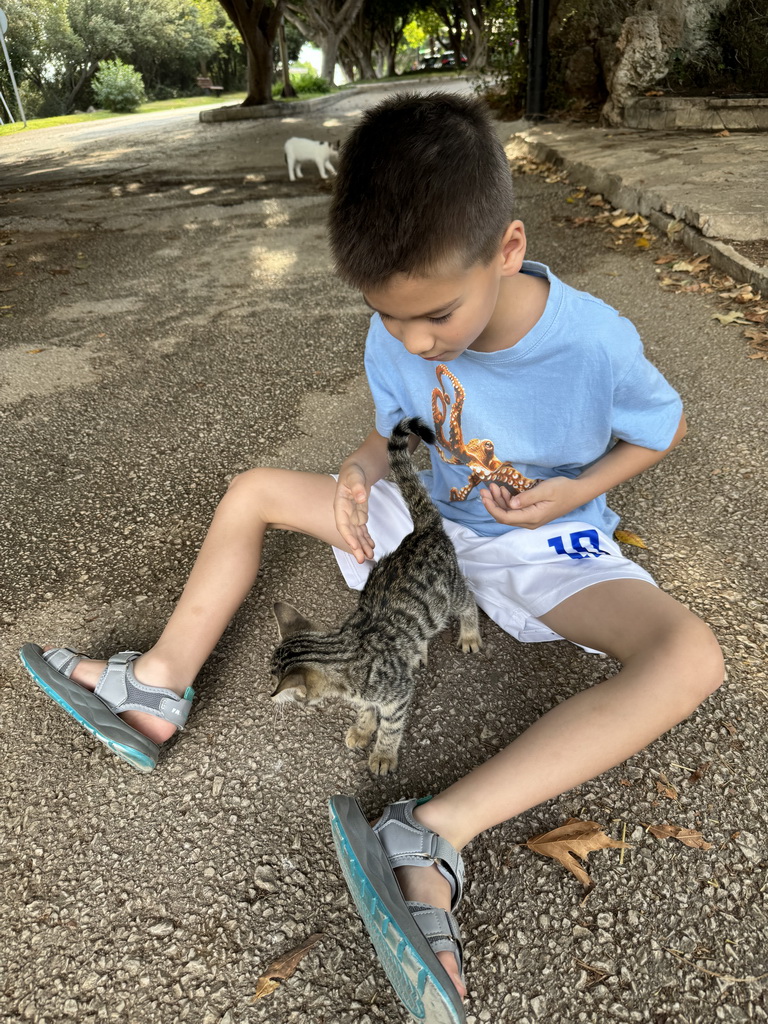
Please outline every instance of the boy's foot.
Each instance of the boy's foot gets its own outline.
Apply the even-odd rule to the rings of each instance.
[[[180,686],[170,677],[163,663],[153,663],[151,654],[141,654],[132,664],[133,672],[137,680],[145,686],[155,686],[173,690],[180,698],[186,690],[185,684]],[[147,713],[131,710],[120,713],[121,719],[157,744],[167,741],[176,731],[176,725]],[[69,677],[91,692],[95,691],[97,685],[107,665],[107,661],[93,659],[83,655],[81,660],[76,664]],[[56,649],[48,646],[42,649],[46,652]]]
[[[462,977],[460,940],[455,920],[447,907],[456,908],[462,895],[463,866],[460,855],[450,844],[417,821],[412,814],[418,801],[404,801],[389,806],[372,830],[355,798],[338,796],[330,800],[331,823],[339,861],[352,896],[387,975],[402,1003],[417,1020],[438,1024],[465,1024],[462,1000],[466,992]]]
[[[140,771],[152,771],[158,761],[159,745],[186,723],[194,692],[189,686],[182,695],[172,679],[166,687],[155,676],[151,683],[136,675],[134,668],[141,660],[140,672],[144,676],[149,660],[152,675],[152,658],[135,652],[122,652],[105,662],[96,661],[65,648],[42,648],[33,644],[25,644],[20,653],[22,663],[35,681],[59,706],[114,753]],[[161,665],[157,674],[163,675]]]
[[[395,875],[406,902],[413,901],[436,907],[450,912],[451,904],[451,884],[440,872],[435,863],[423,866],[403,866],[395,869]],[[436,955],[453,983],[462,999],[466,997],[466,989],[455,953],[447,951],[438,951]],[[418,806],[413,813],[413,817],[419,821]]]

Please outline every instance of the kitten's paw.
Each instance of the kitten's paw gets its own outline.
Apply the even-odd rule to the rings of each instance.
[[[374,750],[369,757],[368,762],[370,771],[375,775],[386,775],[396,770],[398,762],[398,754],[383,754]]]
[[[347,746],[353,749],[360,748],[365,748],[370,743],[373,733],[369,730],[365,730],[361,729],[356,726],[352,726],[347,730],[345,741]]]
[[[463,653],[476,653],[480,651],[482,647],[482,641],[479,633],[460,636],[458,644]]]

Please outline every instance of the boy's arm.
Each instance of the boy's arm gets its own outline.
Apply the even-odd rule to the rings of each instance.
[[[662,452],[619,440],[610,451],[576,478],[556,477],[542,481],[529,490],[514,495],[496,484],[489,484],[490,489],[481,490],[480,495],[486,509],[494,519],[501,523],[532,529],[565,515],[621,483],[637,475],[662,460],[684,437],[687,429],[686,420],[683,414],[670,446]]]
[[[374,429],[357,450],[350,454],[340,467],[334,503],[334,514],[338,531],[350,547],[355,558],[360,563],[373,557],[374,544],[367,530],[368,510],[368,498],[372,485],[385,477],[390,469],[387,448],[388,440]],[[419,443],[418,437],[411,435],[408,443],[409,451],[413,452]]]

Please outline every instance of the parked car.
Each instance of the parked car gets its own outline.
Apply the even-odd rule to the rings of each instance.
[[[423,56],[418,66],[418,71],[429,71],[440,70],[442,67],[442,55],[437,56]]]
[[[445,51],[440,57],[440,66],[444,69],[454,68],[457,66],[454,51]],[[464,54],[460,54],[460,63],[462,67],[468,64],[468,59]]]

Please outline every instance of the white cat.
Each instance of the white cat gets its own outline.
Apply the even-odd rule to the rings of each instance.
[[[302,161],[311,160],[315,162],[321,178],[327,179],[328,173],[335,175],[336,171],[331,161],[331,157],[335,157],[338,151],[338,143],[330,143],[296,137],[292,137],[287,140],[284,146],[285,156],[290,182],[303,177],[300,165]]]

